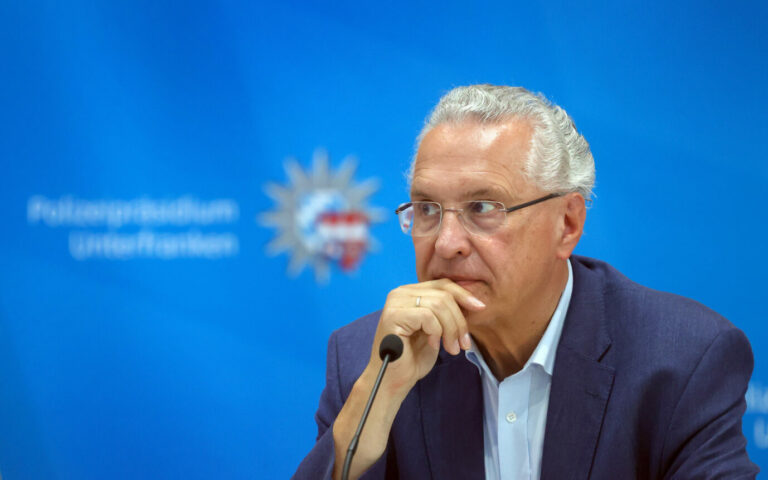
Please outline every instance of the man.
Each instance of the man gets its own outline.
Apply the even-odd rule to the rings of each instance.
[[[754,478],[758,469],[749,461],[741,428],[745,392],[754,360],[745,336],[725,319],[696,302],[636,285],[604,262],[571,255],[582,233],[594,180],[594,163],[588,145],[564,110],[521,88],[480,85],[456,88],[443,97],[424,126],[411,172],[411,201],[397,209],[402,229],[413,237],[418,283],[390,291],[383,309],[334,332],[329,343],[327,381],[316,417],[319,428],[318,443],[298,468],[295,478],[340,478],[345,455],[381,364],[377,350],[382,337],[393,332],[405,342],[402,356],[389,366],[364,428],[349,478],[519,479]]]

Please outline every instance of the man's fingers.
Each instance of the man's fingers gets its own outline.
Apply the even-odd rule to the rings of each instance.
[[[470,292],[454,282],[448,279],[441,279],[436,281],[440,288],[451,293],[458,304],[465,309],[472,311],[482,311],[486,306],[483,302],[476,297]]]
[[[409,337],[413,335],[417,332],[422,331],[430,337],[436,337],[439,344],[439,339],[443,332],[443,328],[432,310],[427,308],[409,307],[394,307],[396,317],[393,333],[400,336]]]
[[[467,351],[471,346],[471,344],[468,327],[466,320],[458,305],[455,301],[447,302],[449,310],[451,311],[458,327],[457,338],[460,348]]]
[[[484,309],[485,305],[471,293],[449,279],[440,279],[418,284],[403,286],[390,292],[387,302],[390,308],[398,310],[396,323],[400,324],[403,336],[411,336],[415,331],[422,330],[428,335],[431,346],[442,337],[444,348],[450,353],[455,355],[471,347],[471,342],[465,317],[461,309],[476,311]],[[427,310],[430,314],[416,315],[414,310]]]
[[[391,299],[391,304],[404,309],[411,308],[430,311],[441,326],[441,335],[445,349],[450,353],[455,354],[460,353],[462,348],[468,349],[470,345],[466,321],[452,294],[444,290],[433,288],[426,288],[422,286],[417,288],[403,289],[397,297]]]
[[[452,295],[446,291],[436,290],[429,295],[422,298],[422,305],[426,308],[431,309],[442,326],[442,336],[444,348],[450,353],[454,355],[460,353],[463,343],[461,339],[468,331],[466,322]]]
[[[455,313],[451,311],[449,304],[453,304],[453,309],[461,315],[450,294],[443,292],[421,292],[419,306],[411,305],[413,298],[405,298],[405,303],[409,306],[392,306],[390,311],[393,319],[394,333],[408,338],[421,330],[428,338],[428,342],[434,349],[439,349],[441,337],[446,350],[450,353],[457,354],[461,351],[458,337],[460,333],[458,323],[454,317]],[[467,330],[462,316],[461,320],[462,330]]]
[[[472,293],[451,280],[446,278],[424,282],[420,284],[409,285],[402,287],[403,291],[411,291],[414,295],[418,295],[417,291],[426,287],[430,290],[438,290],[450,292],[453,296],[455,300],[461,307],[471,311],[480,311],[487,307],[483,302],[472,294]]]

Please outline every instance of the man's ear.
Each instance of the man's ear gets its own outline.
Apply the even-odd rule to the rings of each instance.
[[[564,198],[564,205],[560,216],[561,226],[557,252],[558,258],[563,259],[569,258],[579,241],[582,234],[586,216],[586,207],[584,197],[579,193],[574,192],[567,194]]]

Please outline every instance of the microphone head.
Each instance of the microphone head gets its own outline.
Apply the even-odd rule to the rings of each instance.
[[[383,361],[386,355],[390,355],[390,361],[395,361],[401,356],[404,346],[400,337],[394,334],[386,335],[381,342],[379,351],[381,360],[382,359]]]

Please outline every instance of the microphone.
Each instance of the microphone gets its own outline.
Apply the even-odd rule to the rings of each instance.
[[[379,354],[383,362],[362,416],[355,433],[348,447],[342,473],[342,480],[348,480],[349,471],[352,459],[357,448],[360,436],[376,394],[378,390],[385,371],[389,363],[398,359],[402,354],[404,346],[402,340],[396,334],[389,334],[383,338],[380,345]]]
[[[393,362],[398,359],[402,354],[404,346],[400,337],[394,334],[390,334],[384,337],[380,345],[379,353],[382,360],[386,362]],[[390,358],[387,360],[387,355]]]

